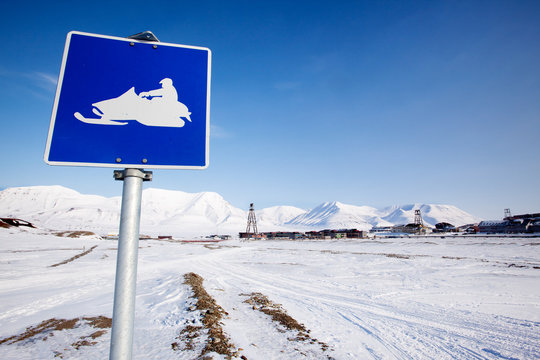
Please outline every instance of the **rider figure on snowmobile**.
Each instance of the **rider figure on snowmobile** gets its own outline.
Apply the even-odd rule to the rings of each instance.
[[[151,98],[151,102],[162,102],[166,104],[175,104],[178,100],[178,95],[176,90],[171,79],[169,78],[163,78],[159,83],[161,84],[162,88],[140,93],[138,97],[145,98]]]

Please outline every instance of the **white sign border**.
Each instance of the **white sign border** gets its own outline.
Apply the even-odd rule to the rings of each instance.
[[[152,169],[169,169],[192,170],[205,170],[209,165],[209,151],[210,129],[210,97],[211,75],[211,60],[212,54],[210,49],[205,47],[194,46],[161,42],[150,42],[119,37],[89,33],[77,31],[70,31],[67,35],[59,77],[56,92],[46,145],[44,156],[44,162],[49,165],[58,166],[75,166],[94,167]],[[165,46],[185,48],[207,51],[208,55],[207,78],[206,120],[205,153],[205,165],[201,166],[158,165],[146,164],[108,163],[67,162],[59,161],[50,161],[49,158],[51,145],[58,106],[64,75],[71,37],[73,34],[130,42],[146,44],[154,44],[158,46]]]

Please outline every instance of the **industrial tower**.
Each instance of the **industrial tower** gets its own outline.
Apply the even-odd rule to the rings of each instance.
[[[248,219],[246,233],[249,234],[254,234],[254,235],[258,234],[256,219],[254,208],[254,204],[252,203],[251,202],[248,215]],[[250,229],[254,230],[251,233]]]
[[[420,209],[416,209],[418,210],[415,210],[415,215],[414,224],[419,226],[422,227],[424,226],[423,221],[421,214],[421,213]]]

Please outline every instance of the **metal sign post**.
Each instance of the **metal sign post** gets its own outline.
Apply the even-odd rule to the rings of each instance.
[[[110,360],[131,359],[132,350],[134,315],[138,253],[140,217],[141,209],[142,185],[143,181],[152,181],[152,172],[135,169],[126,169],[122,171],[114,171],[114,179],[124,181],[122,199],[117,259],[111,340],[110,353]]]
[[[140,219],[143,181],[152,181],[152,172],[146,172],[142,170],[129,168],[122,171],[114,171],[114,178],[124,182],[123,187],[118,246],[112,324],[109,360],[130,360],[132,357],[136,286],[138,254]],[[132,38],[147,41],[160,41],[150,32],[133,35]]]

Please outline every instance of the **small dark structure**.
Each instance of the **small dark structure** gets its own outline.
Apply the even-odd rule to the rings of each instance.
[[[535,219],[537,220],[531,220],[527,225],[527,232],[536,233],[540,233],[540,219]]]
[[[478,232],[479,228],[478,229],[478,224],[468,224],[464,225],[457,227],[457,231],[460,232],[462,232],[466,234],[474,234]]]
[[[36,227],[31,223],[27,221],[15,218],[0,218],[0,227],[8,228],[13,226],[14,227],[18,227],[23,226],[32,228]]]
[[[458,231],[456,227],[453,225],[449,223],[445,222],[441,222],[436,224],[435,223],[435,228],[432,232],[436,233],[457,232]]]

